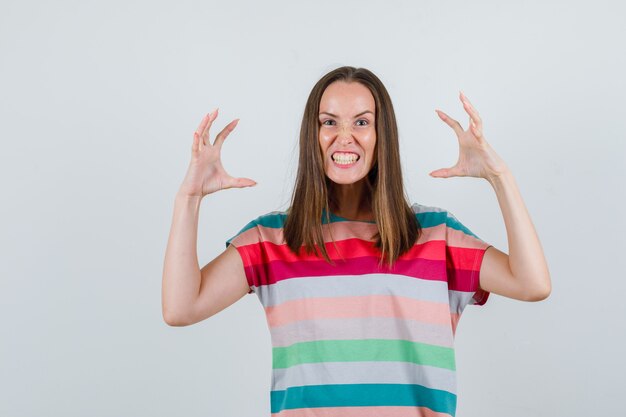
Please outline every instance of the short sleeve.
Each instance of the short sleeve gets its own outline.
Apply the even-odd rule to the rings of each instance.
[[[491,245],[481,239],[458,220],[452,213],[447,211],[446,216],[446,266],[451,303],[456,305],[456,310],[460,313],[467,304],[485,305],[490,293],[480,288],[480,268],[486,251]]]
[[[251,221],[236,234],[225,242],[226,249],[230,245],[234,246],[240,255],[242,260],[247,281],[250,288],[248,294],[255,292],[258,285],[258,281],[255,269],[255,259],[259,259],[259,255],[262,246],[261,243],[260,234],[257,223],[255,221]]]

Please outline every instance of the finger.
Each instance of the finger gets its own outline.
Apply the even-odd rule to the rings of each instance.
[[[199,134],[196,132],[195,131],[193,135],[192,152],[198,152],[200,149],[200,141]]]
[[[195,132],[198,133],[202,132],[203,129],[208,118],[210,114],[211,113],[207,113],[202,119],[200,123]]]
[[[479,142],[482,142],[484,139],[482,130],[478,128],[475,124],[471,123],[470,126],[470,128],[472,132]]]
[[[464,108],[469,115],[470,119],[470,128],[473,124],[477,132],[482,132],[482,121],[477,111],[462,92],[460,92],[461,101],[463,102]]]
[[[210,117],[213,112],[210,112],[205,115],[201,121],[196,131],[199,135],[201,135],[205,128],[207,123],[208,123]]]
[[[253,180],[249,178],[238,178],[230,177],[225,181],[223,185],[224,185],[223,189],[234,188],[240,188],[253,186],[257,185],[256,181]]]
[[[452,128],[458,136],[462,134],[463,133],[463,129],[459,122],[453,119],[446,114],[442,111],[438,110],[435,110],[436,112],[442,120]]]
[[[442,169],[438,169],[431,172],[428,174],[432,177],[439,178],[447,178],[451,175],[449,175],[450,171],[450,168],[440,168]]]
[[[211,126],[213,122],[217,117],[219,109],[220,108],[216,108],[213,112],[210,113],[208,120],[200,134],[204,145],[208,144],[209,143],[208,138],[208,134]]]
[[[447,168],[443,168],[435,170],[429,173],[430,176],[435,177],[442,178],[446,178],[458,176],[464,176],[463,172],[458,168],[458,165],[457,165]]]
[[[257,182],[251,179],[247,178],[237,178],[237,186],[240,187],[245,187],[256,186],[257,184]]]
[[[235,120],[228,124],[217,136],[215,140],[213,145],[216,146],[221,147],[222,144],[227,137],[234,129],[237,125],[240,119],[235,119]]]
[[[466,111],[469,115],[470,119],[469,118],[470,123],[475,125],[478,127],[482,128],[482,121],[478,113],[470,104],[464,103],[464,107]]]
[[[477,110],[474,107],[466,96],[461,92],[460,93],[460,98],[464,106],[464,108],[468,114],[469,114],[471,119],[473,119],[476,124],[477,124],[482,121],[481,120]]]

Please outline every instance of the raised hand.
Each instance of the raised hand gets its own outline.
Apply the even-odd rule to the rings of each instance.
[[[457,162],[454,166],[447,168],[443,168],[432,171],[429,175],[433,177],[445,178],[457,176],[467,176],[483,178],[490,180],[499,176],[508,169],[504,161],[496,153],[483,136],[483,128],[482,121],[478,113],[464,94],[460,91],[460,99],[466,112],[469,114],[469,126],[467,130],[464,130],[458,121],[454,120],[442,111],[436,110],[440,118],[453,129],[457,136],[459,144],[459,156]]]
[[[235,119],[226,126],[217,136],[212,145],[209,140],[209,130],[218,113],[218,108],[204,117],[193,135],[192,156],[185,178],[179,192],[185,195],[203,197],[208,194],[224,189],[233,188],[242,188],[256,185],[256,182],[248,178],[235,178],[228,174],[223,168],[220,155],[222,144],[229,134],[233,131],[239,120]]]

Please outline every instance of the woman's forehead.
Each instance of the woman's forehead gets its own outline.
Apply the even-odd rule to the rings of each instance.
[[[373,113],[375,110],[375,101],[373,96],[368,88],[360,83],[356,82],[347,83],[342,81],[332,83],[328,86],[321,97],[320,106],[320,112],[325,112],[332,113],[339,116],[343,113],[347,113],[346,115],[351,117],[361,112],[369,110]]]

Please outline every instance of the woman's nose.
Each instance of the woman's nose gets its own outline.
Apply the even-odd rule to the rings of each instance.
[[[340,129],[338,134],[338,138],[341,143],[351,143],[353,139],[352,134],[352,132],[350,126],[345,126]]]

